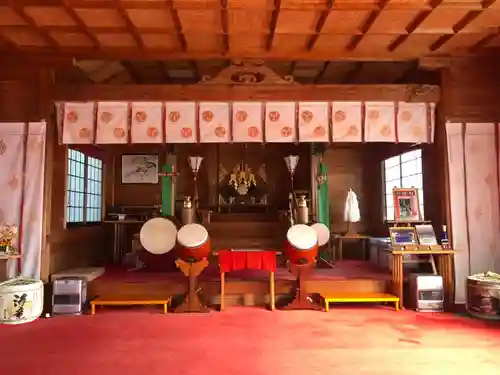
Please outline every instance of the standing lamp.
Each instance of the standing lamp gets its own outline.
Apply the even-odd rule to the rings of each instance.
[[[294,174],[299,160],[299,156],[297,155],[289,155],[284,158],[288,171],[290,175],[291,183],[291,189],[293,193],[294,186],[293,188],[294,178]]]
[[[194,191],[193,198],[195,205],[196,209],[198,206],[198,194],[197,181],[197,177],[201,164],[203,160],[203,157],[199,156],[196,156],[192,157],[188,157],[188,161],[192,170],[193,175],[194,187]]]

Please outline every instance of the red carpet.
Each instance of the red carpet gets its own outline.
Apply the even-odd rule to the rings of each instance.
[[[322,374],[345,375],[410,375],[459,374],[498,375],[500,367],[500,325],[446,314],[436,315],[407,312],[396,313],[392,310],[374,307],[335,308],[329,313],[306,311],[270,312],[256,308],[229,308],[224,313],[212,312],[206,315],[163,315],[152,309],[117,310],[113,309],[99,310],[96,316],[68,317],[55,317],[20,326],[0,326],[1,374],[58,375],[164,375],[168,374],[199,375],[222,374],[247,375],[313,375]]]

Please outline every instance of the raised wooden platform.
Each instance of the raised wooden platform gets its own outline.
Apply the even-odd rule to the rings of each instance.
[[[336,293],[323,296],[324,303],[325,307],[325,311],[328,312],[330,303],[371,303],[390,302],[394,303],[396,311],[399,311],[399,305],[400,301],[399,297],[389,293]]]
[[[90,303],[91,311],[91,315],[95,315],[95,306],[123,306],[146,305],[162,305],[165,315],[168,311],[168,305],[170,304],[171,298],[157,299],[146,296],[141,297],[135,296],[131,296],[122,295],[118,296],[110,296],[106,298],[100,297],[93,299]]]
[[[176,272],[165,272],[129,271],[119,268],[108,268],[104,274],[88,284],[88,291],[90,296],[97,296],[101,299],[115,299],[124,296],[128,298],[147,296],[151,299],[160,299],[183,294],[188,291],[187,280],[180,271]],[[386,270],[376,268],[368,262],[362,261],[343,261],[337,263],[335,268],[323,269],[316,269],[312,279],[304,283],[308,293],[326,296],[336,294],[370,295],[376,293],[387,293],[391,291],[391,274]],[[251,300],[253,305],[263,305],[269,303],[269,276],[267,272],[245,270],[226,274],[226,295],[225,302],[226,306],[242,304]],[[200,287],[208,305],[216,306],[220,304],[220,277],[217,265],[212,264],[200,275]],[[293,291],[295,279],[287,269],[278,268],[276,274],[276,287],[275,291],[278,304],[280,299],[289,296]]]

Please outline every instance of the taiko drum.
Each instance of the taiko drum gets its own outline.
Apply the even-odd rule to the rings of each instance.
[[[302,224],[298,224],[289,228],[286,235],[286,240],[284,246],[284,253],[292,264],[306,264],[314,261],[318,253],[318,239],[316,231],[308,225]]]
[[[184,225],[180,228],[177,234],[178,249],[180,258],[185,261],[192,262],[198,261],[208,257],[210,253],[211,249],[208,231],[201,224],[194,223]]]

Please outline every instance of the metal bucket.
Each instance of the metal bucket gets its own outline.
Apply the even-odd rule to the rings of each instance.
[[[500,320],[500,281],[499,277],[491,276],[487,273],[477,275],[469,276],[467,280],[467,310],[472,316],[483,319],[494,320]]]

